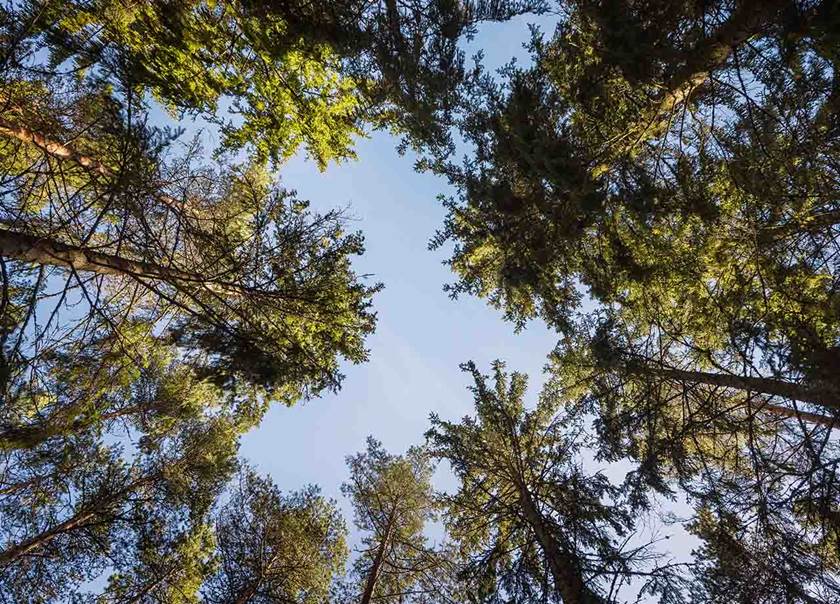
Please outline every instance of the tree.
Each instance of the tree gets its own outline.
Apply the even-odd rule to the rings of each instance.
[[[233,486],[230,499],[217,513],[215,523],[216,545],[216,569],[206,580],[202,590],[203,602],[233,604],[280,602],[323,603],[333,577],[344,568],[346,552],[344,524],[334,504],[324,499],[314,486],[283,496],[269,479],[258,476],[252,469],[245,467],[240,472]]]
[[[771,522],[754,523],[752,519],[744,520],[731,510],[713,510],[707,507],[700,509],[691,529],[702,539],[702,544],[695,552],[696,562],[695,581],[692,587],[692,600],[702,602],[717,602],[721,601],[766,603],[784,601],[813,603],[831,601],[840,594],[840,586],[837,581],[836,546],[836,531],[826,540],[812,540],[820,532],[787,526],[785,520],[773,513]],[[834,550],[827,557],[821,548]]]
[[[429,586],[423,586],[423,579],[435,569],[436,562],[423,533],[426,523],[432,518],[433,508],[431,480],[432,468],[428,458],[420,448],[412,448],[403,456],[394,456],[387,453],[379,442],[369,436],[366,451],[347,458],[351,479],[342,485],[342,492],[351,500],[354,510],[354,520],[358,529],[363,531],[362,550],[354,564],[353,573],[359,584],[351,600],[366,604],[376,601],[391,602],[421,601]]]
[[[453,3],[436,0],[366,2],[345,0],[317,9],[308,3],[173,1],[131,6],[109,0],[94,2],[25,2],[8,9],[9,39],[15,43],[5,54],[5,67],[26,67],[33,47],[47,46],[53,66],[71,61],[71,70],[93,80],[119,81],[141,93],[150,92],[173,109],[198,115],[219,126],[225,137],[223,147],[234,150],[247,146],[259,158],[283,161],[301,146],[323,168],[329,160],[352,157],[352,142],[366,123],[397,128],[416,137],[437,130],[435,118],[445,111],[463,71],[463,53],[456,48],[460,37],[471,34],[477,21],[506,19],[516,14],[541,7],[541,2],[522,1]]]
[[[606,318],[581,344],[570,339],[555,352],[552,372],[556,385],[584,412],[594,415],[599,436],[597,449],[601,458],[614,463],[629,458],[640,464],[630,479],[635,488],[671,495],[678,486],[698,511],[689,528],[708,543],[696,551],[696,579],[691,598],[715,601],[728,598],[739,601],[775,601],[784,596],[798,602],[829,600],[838,594],[836,550],[837,518],[834,511],[840,498],[837,488],[838,456],[836,439],[832,436],[836,418],[778,404],[774,398],[750,387],[742,377],[724,373],[708,373],[701,377],[677,368],[681,360],[679,344],[662,337],[628,348],[618,325]]]
[[[158,443],[140,442],[138,455],[132,460],[118,444],[108,446],[89,438],[65,439],[63,451],[54,445],[14,452],[10,460],[14,473],[3,477],[4,489],[1,506],[3,532],[0,553],[0,591],[20,601],[32,597],[49,600],[79,589],[83,583],[108,570],[111,563],[132,558],[137,536],[145,533],[157,523],[165,522],[173,532],[206,514],[231,472],[239,433],[222,416],[202,421],[185,422],[168,438]]]
[[[450,263],[460,278],[451,291],[483,295],[519,324],[537,315],[564,333],[572,330],[584,294],[618,312],[641,333],[664,332],[695,351],[699,363],[714,363],[735,374],[741,365],[751,365],[749,377],[765,378],[768,389],[780,381],[809,383],[807,390],[834,393],[837,388],[835,296],[836,199],[836,38],[825,29],[837,16],[831,3],[744,2],[711,3],[698,10],[679,3],[568,3],[569,15],[550,41],[538,36],[533,40],[534,67],[505,69],[502,84],[478,72],[465,88],[461,132],[475,150],[462,166],[438,157],[430,166],[446,174],[459,191],[437,244],[452,238],[456,247]]]
[[[456,493],[442,496],[448,529],[468,560],[467,571],[476,581],[477,601],[561,601],[567,604],[590,602],[615,601],[616,591],[636,573],[651,553],[645,547],[625,548],[634,529],[633,509],[619,487],[611,484],[603,474],[587,474],[579,460],[581,437],[580,420],[562,411],[558,392],[546,389],[534,410],[525,408],[526,377],[520,373],[506,374],[502,362],[495,363],[492,383],[470,363],[463,368],[473,376],[476,415],[453,424],[434,416],[427,437],[432,456],[449,461],[460,483]],[[666,569],[654,569],[648,587],[653,590],[657,580],[667,586],[669,579]]]

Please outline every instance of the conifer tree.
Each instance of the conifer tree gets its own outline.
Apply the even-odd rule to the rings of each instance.
[[[53,601],[79,591],[84,583],[109,570],[113,561],[142,557],[133,547],[157,524],[163,522],[173,531],[206,514],[232,471],[238,433],[222,416],[202,421],[184,422],[165,440],[155,443],[139,442],[140,451],[132,459],[120,444],[107,445],[90,438],[65,439],[62,443],[65,448],[60,456],[55,445],[12,453],[13,473],[3,475],[4,492],[0,504],[3,521],[0,557],[0,592],[19,600]]]
[[[665,568],[643,569],[651,554],[645,546],[625,548],[634,530],[634,511],[627,494],[601,474],[588,474],[579,460],[582,438],[580,419],[563,411],[560,393],[547,388],[534,409],[525,409],[526,375],[505,373],[503,363],[496,362],[491,381],[471,364],[464,365],[473,378],[476,415],[454,424],[432,416],[432,428],[426,433],[433,456],[449,461],[460,483],[456,493],[442,496],[448,530],[466,558],[466,575],[472,577],[477,601],[561,601],[566,604],[614,601],[618,589],[635,575],[651,574],[643,589],[665,590],[680,579]]]
[[[206,580],[201,590],[203,602],[215,604],[233,604],[281,602],[320,603],[324,601],[334,576],[343,570],[346,557],[345,526],[334,504],[321,496],[315,486],[283,496],[269,478],[260,477],[252,468],[243,467],[233,485],[229,499],[215,516],[215,570]]]
[[[424,530],[433,513],[432,488],[430,483],[432,467],[426,454],[420,448],[411,448],[404,456],[395,456],[387,453],[379,442],[369,437],[365,451],[347,458],[351,479],[342,485],[342,491],[352,502],[356,527],[363,532],[362,550],[354,564],[352,576],[358,583],[349,596],[350,600],[366,604],[373,602],[421,602],[427,591],[423,586],[424,580],[434,569],[437,563],[424,535]]]

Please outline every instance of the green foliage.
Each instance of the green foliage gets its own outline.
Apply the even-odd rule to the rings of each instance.
[[[473,376],[476,415],[453,424],[433,416],[427,438],[433,457],[448,460],[459,481],[458,491],[441,496],[448,530],[466,561],[464,573],[473,583],[477,602],[532,601],[592,602],[611,601],[616,590],[628,579],[632,569],[649,561],[645,546],[624,551],[625,537],[634,530],[634,511],[621,488],[612,484],[603,474],[589,474],[581,464],[580,451],[584,441],[580,418],[562,408],[564,402],[558,391],[547,387],[533,409],[525,408],[526,375],[505,373],[503,363],[496,362],[491,382],[470,363],[463,367]],[[653,570],[648,588],[653,589],[655,579],[667,586],[669,573]]]
[[[424,577],[433,571],[436,562],[426,542],[424,531],[426,525],[433,517],[433,499],[431,483],[432,466],[426,453],[421,448],[411,448],[404,456],[395,456],[387,453],[379,442],[369,436],[366,451],[347,457],[350,480],[342,485],[342,492],[352,503],[356,528],[363,532],[361,554],[354,563],[353,572],[357,585],[348,601],[362,601],[404,602],[407,594],[413,594],[412,602],[422,602]]]
[[[260,477],[252,469],[245,467],[240,473],[231,493],[231,498],[218,512],[215,525],[216,541],[215,568],[202,589],[202,602],[212,603],[243,602],[265,603],[282,601],[314,604],[323,602],[335,575],[343,570],[347,554],[345,539],[346,530],[334,503],[324,499],[315,487],[309,487],[299,492],[282,495],[270,479]]]

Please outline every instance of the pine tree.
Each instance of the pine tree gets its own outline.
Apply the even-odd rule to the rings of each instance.
[[[201,591],[203,602],[233,604],[281,602],[319,603],[324,601],[334,576],[343,569],[347,553],[345,541],[346,529],[334,503],[324,499],[314,486],[283,496],[269,478],[259,477],[252,468],[244,467],[232,486],[230,499],[218,512],[215,519],[216,549],[215,571],[207,578]]]
[[[342,491],[352,502],[356,527],[363,532],[361,552],[354,565],[352,574],[357,583],[348,600],[367,604],[378,601],[389,602],[421,602],[426,590],[423,584],[438,564],[433,553],[427,544],[424,532],[427,523],[433,516],[433,506],[431,481],[432,467],[427,456],[420,448],[411,448],[404,456],[395,456],[387,453],[379,442],[369,436],[366,451],[346,458],[351,480],[342,485]]]
[[[623,549],[634,532],[634,510],[625,492],[601,474],[588,474],[580,460],[582,437],[580,419],[563,411],[561,395],[549,387],[532,410],[525,407],[526,376],[516,373],[508,375],[499,361],[494,366],[492,382],[469,363],[464,368],[473,376],[476,415],[454,424],[433,416],[431,430],[426,434],[434,457],[448,460],[460,483],[457,493],[442,496],[448,530],[466,558],[465,572],[475,583],[476,601],[561,601],[566,604],[613,601],[618,589],[649,560],[647,548]],[[665,569],[653,569],[650,573],[663,587],[675,579]],[[647,587],[654,589],[654,578]]]
[[[0,592],[24,602],[30,598],[48,601],[72,594],[88,581],[109,570],[113,561],[135,557],[133,544],[156,523],[164,522],[172,530],[206,514],[232,471],[238,433],[223,417],[200,421],[184,422],[166,439],[156,443],[140,442],[138,453],[132,458],[120,444],[107,445],[90,438],[67,439],[62,442],[64,449],[52,446],[12,453],[13,473],[3,475],[4,492],[0,504],[3,532],[0,553]]]

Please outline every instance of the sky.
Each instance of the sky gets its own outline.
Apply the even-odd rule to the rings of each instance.
[[[260,472],[269,473],[282,490],[293,490],[311,482],[320,485],[324,494],[337,499],[350,520],[349,505],[340,497],[340,484],[348,478],[344,457],[364,449],[368,434],[378,438],[390,453],[402,453],[411,445],[421,443],[432,411],[445,419],[457,420],[472,411],[472,396],[466,389],[471,379],[458,366],[471,359],[486,373],[494,359],[506,360],[508,368],[532,375],[531,400],[535,400],[541,383],[540,374],[557,339],[541,322],[534,322],[518,333],[482,300],[467,296],[452,301],[442,287],[455,279],[445,263],[447,250],[429,251],[428,242],[443,222],[445,211],[436,197],[454,192],[441,177],[414,172],[415,155],[396,153],[397,139],[386,133],[376,133],[357,143],[357,160],[340,165],[331,164],[323,174],[305,157],[296,157],[280,169],[281,184],[311,202],[313,210],[325,211],[344,206],[353,220],[348,226],[365,234],[366,253],[353,261],[357,271],[386,286],[374,299],[378,318],[376,331],[367,341],[371,359],[363,365],[346,365],[342,390],[289,408],[274,406],[257,428],[244,437],[241,452]],[[469,55],[484,48],[486,66],[500,66],[515,56],[522,63],[528,56],[521,44],[529,38],[528,23],[542,22],[543,27],[553,27],[549,20],[530,15],[502,24],[487,24],[465,49]]]
[[[341,206],[354,218],[349,227],[365,234],[366,253],[353,262],[358,273],[371,275],[370,281],[385,284],[374,303],[378,318],[376,331],[366,342],[371,354],[368,363],[345,366],[342,390],[290,407],[273,406],[260,425],[242,439],[241,456],[273,479],[282,491],[294,491],[308,484],[319,484],[323,494],[336,500],[347,521],[352,545],[358,544],[359,535],[352,528],[352,508],[340,491],[341,483],[349,478],[344,458],[364,449],[369,435],[382,442],[389,453],[398,454],[423,441],[431,413],[455,421],[473,412],[473,396],[467,389],[472,379],[458,367],[471,359],[486,374],[495,359],[506,361],[508,371],[526,372],[531,380],[526,402],[535,403],[544,380],[543,371],[558,336],[539,321],[532,321],[519,333],[483,300],[465,295],[453,301],[442,287],[455,279],[446,264],[447,250],[429,251],[428,242],[442,225],[446,212],[436,197],[455,193],[442,177],[414,172],[415,155],[400,156],[395,149],[399,141],[388,133],[376,133],[356,144],[357,160],[329,167],[322,173],[302,156],[295,157],[280,170],[281,184],[311,202],[311,209],[324,212]],[[486,68],[498,68],[515,57],[519,63],[528,63],[528,53],[522,46],[530,37],[528,25],[534,22],[550,35],[556,18],[527,16],[501,24],[486,24],[465,48],[469,56],[481,48]],[[678,525],[663,527],[658,525],[656,536],[671,535],[665,547],[677,558],[683,559],[697,542]],[[451,490],[456,483],[445,465],[435,474],[435,487]],[[666,503],[665,511],[682,515],[688,510],[680,503]],[[608,468],[608,475],[620,481],[629,467]],[[641,539],[652,538],[651,527],[642,527]],[[439,526],[431,529],[432,538],[440,534]]]

